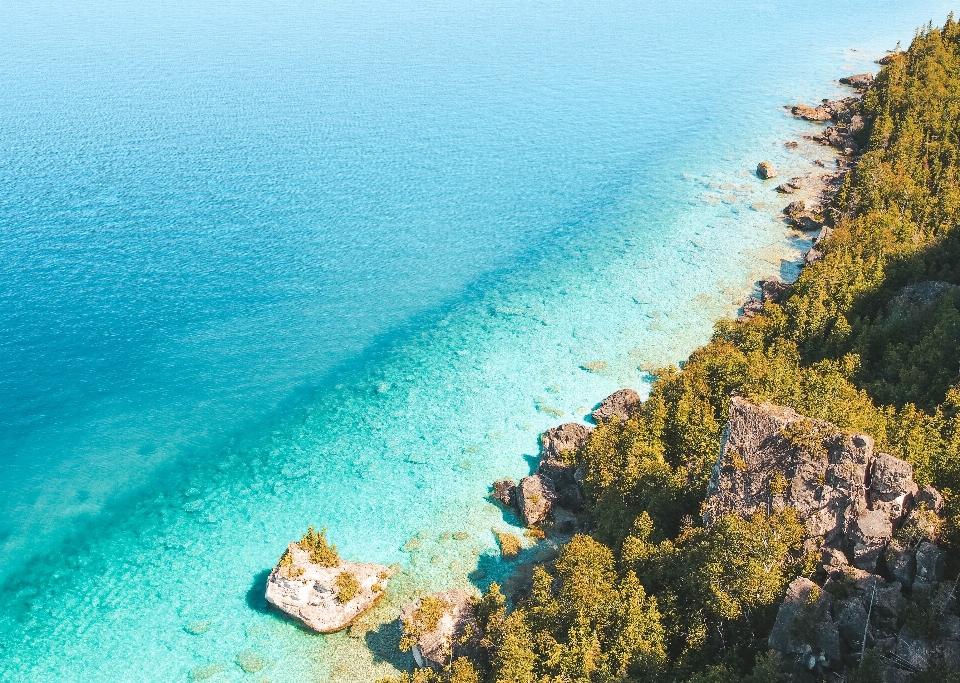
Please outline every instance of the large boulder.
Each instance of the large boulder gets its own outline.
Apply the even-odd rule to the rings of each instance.
[[[800,577],[790,583],[785,598],[779,609],[773,629],[768,639],[768,645],[786,661],[792,662],[808,670],[829,668],[839,663],[841,656],[839,629],[831,617],[832,598],[829,592],[822,590],[808,578]]]
[[[534,474],[521,480],[517,490],[517,499],[519,510],[527,526],[531,527],[539,525],[547,519],[556,500],[556,493],[550,478],[538,474]]]
[[[493,497],[508,507],[517,507],[517,484],[513,481],[509,479],[497,480],[493,485]]]
[[[859,90],[864,90],[868,89],[872,86],[874,79],[873,73],[862,73],[840,78],[839,81],[842,84],[851,86]]]
[[[768,404],[756,405],[735,395],[731,399],[728,422],[723,437],[720,455],[712,471],[704,507],[703,520],[708,525],[723,514],[736,513],[746,517],[759,510],[766,511],[788,507],[794,508],[805,523],[808,541],[825,541],[828,545],[840,542],[853,523],[867,508],[864,481],[873,453],[873,439],[867,435],[843,433],[830,423],[801,416],[791,409]]]
[[[383,565],[339,560],[337,566],[326,566],[312,562],[310,553],[302,549],[298,543],[290,543],[286,552],[268,577],[266,588],[267,601],[313,630],[323,634],[343,629],[376,604],[384,596],[391,569]]]
[[[582,479],[581,454],[583,448],[586,444],[593,429],[585,425],[577,423],[567,423],[546,431],[541,436],[541,456],[537,474],[549,480],[558,505],[574,510],[581,510],[585,502],[580,481]]]
[[[625,388],[615,392],[603,400],[591,414],[595,422],[599,423],[610,420],[615,416],[622,422],[631,418],[635,412],[642,404],[639,394],[633,389]]]
[[[410,647],[416,663],[419,667],[430,666],[441,668],[448,666],[454,657],[458,642],[468,628],[475,623],[475,617],[473,596],[467,591],[460,589],[451,589],[422,598],[404,607],[401,612],[400,619],[404,627],[404,639]]]
[[[945,566],[945,553],[934,544],[928,541],[922,541],[916,549],[916,572],[915,585],[918,583],[934,583],[942,580]]]
[[[881,453],[876,456],[870,471],[868,500],[871,509],[884,512],[894,524],[901,521],[918,488],[913,479],[913,467],[908,463],[886,453]]]
[[[764,180],[776,177],[778,174],[774,166],[769,161],[761,161],[757,167],[757,173],[758,177]]]
[[[858,568],[870,572],[875,572],[879,561],[893,535],[893,526],[887,514],[881,510],[870,510],[859,516],[855,521],[850,532],[849,542],[852,546],[853,565]]]
[[[764,301],[775,303],[780,303],[790,286],[777,276],[769,276],[760,280],[759,283],[762,295]]]

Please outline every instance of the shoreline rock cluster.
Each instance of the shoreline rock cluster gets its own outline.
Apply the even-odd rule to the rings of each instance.
[[[843,431],[827,422],[801,416],[791,409],[768,404],[757,405],[734,395],[718,459],[713,469],[704,506],[703,521],[707,526],[724,514],[749,515],[792,508],[806,527],[804,551],[819,555],[819,567],[813,578],[798,577],[789,586],[768,642],[797,680],[842,680],[859,666],[864,647],[876,648],[885,656],[883,681],[905,681],[912,673],[939,663],[960,664],[960,618],[950,611],[955,602],[954,582],[944,582],[944,552],[936,544],[943,498],[935,488],[914,483],[912,465],[887,453],[875,453],[871,436]]]
[[[527,527],[538,527],[560,509],[575,513],[584,510],[585,498],[582,484],[584,476],[581,452],[594,428],[580,423],[566,423],[542,433],[540,438],[541,454],[537,470],[517,483],[507,479],[493,483],[494,497],[509,508],[516,509]],[[613,419],[627,420],[641,404],[640,396],[633,389],[621,389],[604,399],[590,415],[597,424]],[[560,531],[571,531],[575,521],[569,518],[563,521],[566,528]]]
[[[873,74],[865,73],[841,78],[840,83],[857,89],[858,95],[837,100],[824,99],[817,107],[800,104],[786,107],[794,117],[809,121],[829,123],[821,132],[807,137],[819,144],[837,149],[841,156],[836,161],[840,169],[832,173],[820,173],[804,177],[794,177],[774,188],[779,194],[792,195],[806,187],[817,190],[817,200],[809,206],[803,199],[790,202],[783,211],[784,222],[804,233],[816,233],[812,246],[803,254],[803,265],[811,265],[824,256],[818,246],[832,234],[825,215],[825,209],[841,187],[844,177],[863,149],[859,137],[866,127],[866,122],[859,113],[862,96],[873,86]],[[772,296],[764,287],[765,280],[760,282],[761,292],[749,298],[743,305],[738,321],[742,322],[762,311],[764,302],[779,303],[785,292],[780,291]],[[757,176],[764,180],[778,177],[778,172],[768,161],[761,161],[757,168]],[[785,144],[793,149],[799,145],[791,140]]]

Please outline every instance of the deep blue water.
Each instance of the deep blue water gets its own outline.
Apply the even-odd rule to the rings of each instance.
[[[876,68],[871,61],[929,20],[943,21],[947,2],[501,2],[182,2],[5,1],[0,10],[0,680],[165,680],[371,680],[396,664],[368,651],[369,637],[308,635],[262,609],[262,573],[308,523],[325,524],[345,555],[402,565],[406,574],[370,624],[374,630],[417,592],[461,582],[480,564],[490,577],[501,573],[490,528],[513,524],[483,499],[488,481],[528,471],[540,429],[583,416],[605,394],[623,385],[644,389],[648,368],[678,361],[708,337],[712,319],[731,314],[760,274],[790,271],[801,245],[774,217],[783,201],[749,172],[762,157],[798,174],[826,151],[789,152],[781,143],[814,128],[786,117],[779,105],[837,95],[840,74]],[[257,678],[234,663],[240,651],[255,651],[268,665]],[[440,539],[458,529],[472,534],[460,545]],[[600,361],[608,367],[592,374],[581,366]],[[415,534],[421,548],[401,550]]]

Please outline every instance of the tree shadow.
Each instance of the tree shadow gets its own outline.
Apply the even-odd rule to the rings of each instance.
[[[400,651],[399,645],[402,634],[402,626],[399,619],[380,625],[377,629],[366,631],[365,640],[368,649],[373,653],[374,663],[386,662],[401,671],[409,670],[414,662],[410,653]]]

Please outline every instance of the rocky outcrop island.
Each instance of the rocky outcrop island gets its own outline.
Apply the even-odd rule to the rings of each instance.
[[[385,565],[352,562],[340,559],[335,547],[328,544],[324,530],[318,533],[311,526],[300,542],[292,542],[268,577],[266,588],[266,598],[268,602],[309,628],[319,633],[331,633],[345,628],[376,604],[385,594],[391,571]]]

